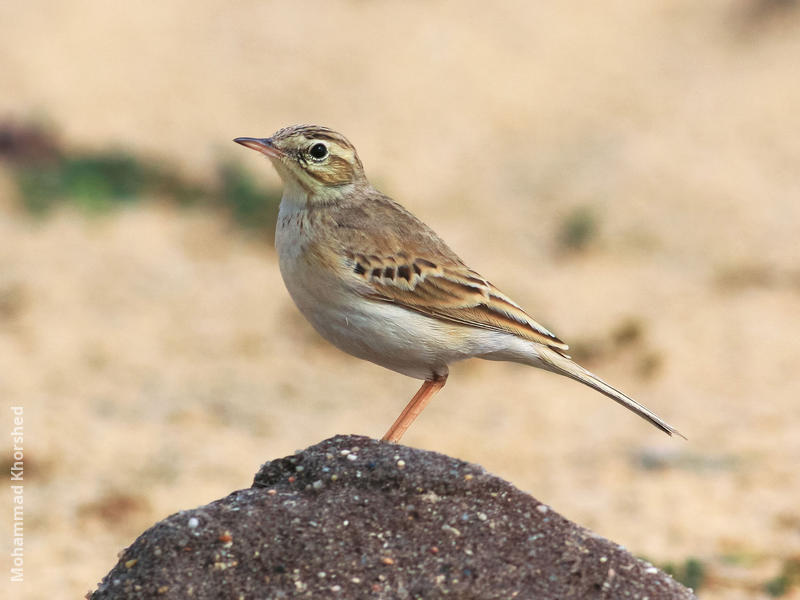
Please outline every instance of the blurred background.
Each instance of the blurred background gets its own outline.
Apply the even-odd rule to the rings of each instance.
[[[789,0],[636,0],[478,3],[450,2],[136,2],[0,2],[0,388],[4,432],[11,428],[9,405],[25,406],[25,583],[6,597],[75,598],[92,589],[141,530],[177,510],[199,506],[250,484],[259,465],[341,432],[380,437],[420,383],[342,354],[323,341],[298,314],[282,284],[272,243],[281,182],[263,157],[230,142],[236,136],[266,136],[291,123],[318,123],[341,131],[356,145],[372,182],[435,228],[465,260],[573,346],[576,358],[677,426],[690,440],[670,439],[604,397],[567,379],[517,365],[472,361],[454,366],[448,385],[406,435],[403,442],[479,463],[574,520],[675,574],[706,599],[800,597],[800,172],[800,8]],[[9,565],[10,507],[1,521],[3,573]],[[11,461],[10,436],[2,440],[4,465]]]

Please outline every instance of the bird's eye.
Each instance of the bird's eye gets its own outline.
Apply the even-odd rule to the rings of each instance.
[[[328,154],[328,150],[325,144],[321,143],[317,143],[310,147],[309,153],[312,158],[316,160],[321,160],[325,158]]]

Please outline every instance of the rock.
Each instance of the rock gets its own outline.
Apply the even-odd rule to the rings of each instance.
[[[263,464],[251,487],[199,508],[174,514],[143,533],[124,553],[90,599],[180,598],[215,599],[226,598],[361,598],[556,599],[621,598],[638,599],[694,598],[693,593],[657,569],[631,555],[625,549],[565,519],[545,505],[478,466],[431,452],[354,436],[337,436],[291,456]]]

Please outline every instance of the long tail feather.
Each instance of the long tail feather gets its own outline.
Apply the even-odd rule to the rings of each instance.
[[[564,375],[582,383],[600,392],[649,422],[669,435],[675,434],[687,440],[683,434],[648,409],[631,398],[613,387],[592,373],[556,351],[546,347],[537,349],[546,367],[554,372]]]

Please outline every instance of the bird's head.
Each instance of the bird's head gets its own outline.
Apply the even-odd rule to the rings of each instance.
[[[326,127],[306,125],[298,125],[281,129],[269,138],[257,138],[241,137],[233,140],[242,145],[265,154],[272,162],[286,186],[286,193],[298,201],[316,203],[329,203],[353,187],[366,182],[362,164],[353,145],[342,135]]]

